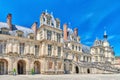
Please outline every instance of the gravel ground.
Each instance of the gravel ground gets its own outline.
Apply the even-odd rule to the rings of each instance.
[[[15,76],[11,75],[0,75],[0,80],[120,80],[120,74],[73,74],[67,75],[69,74],[65,75],[67,74],[63,75],[19,75]]]

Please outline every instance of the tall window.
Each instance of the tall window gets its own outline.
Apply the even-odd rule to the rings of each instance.
[[[58,47],[58,57],[62,56],[61,55],[61,47]]]
[[[51,56],[52,52],[52,45],[49,45],[48,43],[48,56]]]
[[[52,32],[48,30],[47,31],[47,40],[51,40]]]
[[[77,50],[77,45],[76,47],[76,52]]]
[[[87,61],[85,59],[85,55],[83,58],[83,61]]]
[[[79,52],[80,50],[80,45],[79,47]]]
[[[57,33],[57,42],[60,42],[60,38],[61,38],[59,33]]]
[[[39,46],[37,45],[35,45],[35,54],[36,56],[39,55]]]
[[[98,56],[94,57],[96,58],[96,61],[98,61]]]
[[[0,54],[2,54],[6,52],[6,43],[0,43]]]
[[[74,50],[74,45],[72,45],[72,49]]]
[[[68,57],[68,53],[66,53],[66,59]]]
[[[20,47],[19,45],[20,49],[18,50],[20,50],[20,54],[24,54],[24,43],[20,43]]]

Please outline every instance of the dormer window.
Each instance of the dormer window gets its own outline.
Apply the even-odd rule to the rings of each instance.
[[[30,39],[34,39],[34,37],[32,36],[30,36]]]
[[[19,30],[16,32],[18,37],[23,37],[23,32]]]
[[[34,35],[35,34],[31,33],[29,34],[28,35],[29,40],[30,39],[34,39]]]
[[[2,34],[9,34],[8,30],[9,32],[9,30],[5,28],[2,28],[0,32]]]
[[[57,17],[55,20],[56,20],[56,28],[60,28],[60,21]]]
[[[47,40],[51,40],[52,36],[52,32],[48,30],[47,31]]]
[[[22,37],[22,34],[18,34],[18,37]]]

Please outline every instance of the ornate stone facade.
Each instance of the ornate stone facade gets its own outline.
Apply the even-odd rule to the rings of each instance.
[[[16,72],[16,74],[30,74],[33,72],[36,74],[57,74],[72,73],[70,74],[79,73],[111,73],[118,72],[119,69],[114,67],[114,52],[112,48],[107,40],[107,36],[105,33],[104,38],[105,38],[103,41],[99,40],[95,40],[94,46],[90,47],[89,47],[80,43],[80,38],[78,35],[78,30],[76,27],[73,32],[65,23],[63,27],[64,28],[63,32],[60,26],[60,21],[58,18],[54,18],[52,14],[50,14],[47,12],[43,12],[40,17],[40,24],[39,29],[36,21],[31,28],[32,29],[12,24],[12,15],[8,14],[6,23],[2,22],[0,22],[0,68],[0,74],[13,74],[13,72]]]

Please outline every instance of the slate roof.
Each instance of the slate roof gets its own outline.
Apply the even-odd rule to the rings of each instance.
[[[15,36],[16,35],[16,31],[20,30],[21,31],[23,32],[23,36],[26,37],[27,37],[28,34],[33,33],[35,32],[30,28],[27,28],[23,26],[16,25],[12,25],[12,31],[9,31],[9,34]],[[10,29],[8,24],[3,22],[0,22],[0,29],[3,28],[5,28]]]
[[[0,22],[0,30],[1,28],[5,28],[9,29],[9,27],[7,23]]]
[[[82,45],[82,52],[85,53],[90,53],[90,47],[85,45]]]

